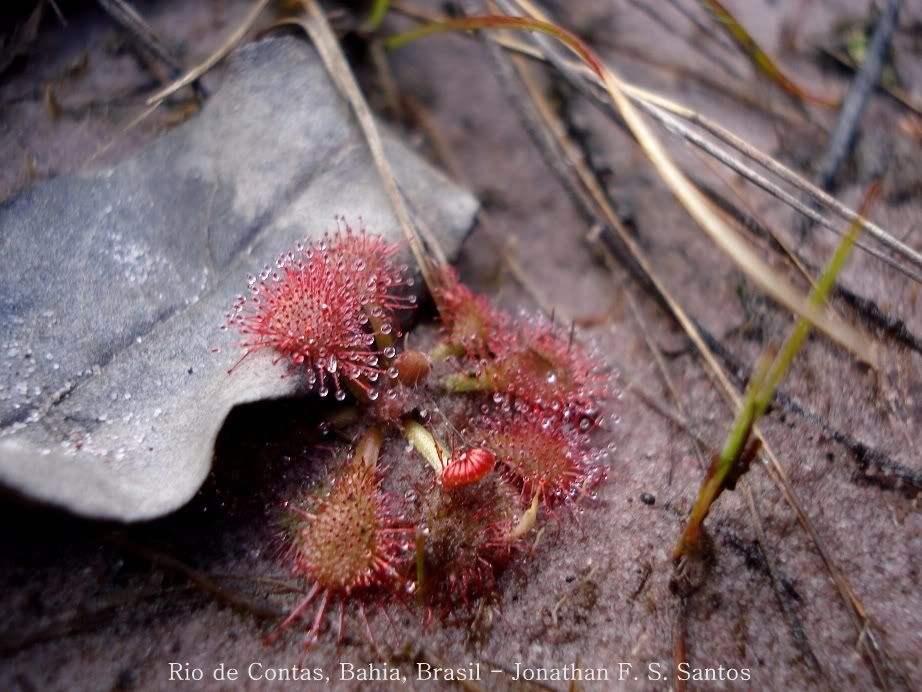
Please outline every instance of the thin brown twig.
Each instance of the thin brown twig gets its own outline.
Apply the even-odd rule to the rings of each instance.
[[[233,49],[246,35],[271,0],[256,0],[254,6],[241,23],[216,50],[202,62],[147,99],[146,106],[152,106],[161,102],[177,91],[199,79],[228,55]]]
[[[492,218],[487,211],[481,210],[477,220],[480,226],[502,254],[503,260],[513,277],[546,315],[555,314],[565,322],[572,321],[559,307],[554,306],[537,284],[529,275],[514,252],[514,242],[504,242],[495,230]],[[448,141],[434,124],[427,110],[409,95],[401,99],[408,111],[423,130],[431,145],[439,162],[453,180],[469,189],[471,185]]]
[[[124,29],[132,35],[138,43],[141,49],[153,58],[168,67],[173,76],[184,72],[184,67],[181,61],[175,56],[155,30],[150,25],[126,0],[97,0],[98,4]],[[191,83],[197,94],[201,97],[206,96],[205,88],[196,80]]]
[[[707,48],[708,44],[697,40],[676,28],[664,17],[657,12],[653,5],[645,0],[629,0],[633,7],[644,14],[667,31],[671,36],[678,36],[691,48],[702,55],[734,78],[741,79],[742,75],[724,57],[714,54]]]
[[[763,522],[754,491],[747,477],[742,477],[740,485],[750,510],[750,516],[756,533],[759,549],[768,574],[770,584],[796,647],[807,664],[823,680],[825,689],[832,689],[825,672],[815,654],[799,616],[791,606],[789,598],[785,597],[782,584],[773,560],[768,550],[768,544]]]
[[[373,117],[337,40],[316,0],[301,0],[307,14],[307,21],[300,24],[309,35],[333,80],[349,102],[363,131],[383,184],[427,286],[432,290],[435,286],[435,279],[432,273],[432,261],[420,237],[424,236],[437,265],[447,265],[447,259],[435,238],[425,226],[414,223],[384,150],[382,141]]]
[[[268,604],[255,601],[245,595],[222,586],[209,575],[186,564],[176,558],[149,547],[137,543],[120,534],[111,534],[106,537],[107,541],[118,548],[128,551],[159,567],[181,574],[198,588],[237,609],[251,614],[260,619],[277,620],[284,617],[284,612]]]
[[[734,99],[743,105],[789,124],[800,125],[806,121],[803,113],[785,104],[767,102],[752,90],[729,84],[718,80],[707,73],[700,72],[684,65],[668,63],[651,57],[637,48],[624,44],[619,44],[612,47],[613,51],[656,70],[665,72],[674,78],[694,80],[715,93]]]

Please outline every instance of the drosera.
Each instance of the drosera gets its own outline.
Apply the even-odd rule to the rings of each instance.
[[[508,319],[506,315],[493,307],[487,298],[474,292],[460,281],[454,269],[446,267],[439,271],[433,295],[441,319],[444,337],[442,341],[432,354],[437,361],[450,356],[466,356],[473,359],[489,358],[499,343],[506,338]]]
[[[435,473],[418,491],[416,559],[417,563],[417,594],[420,601],[426,604],[428,613],[436,612],[443,617],[478,600],[489,601],[496,596],[499,576],[515,558],[525,553],[523,537],[534,525],[534,512],[523,515],[516,489],[503,477],[493,472],[495,457],[490,450],[482,448],[445,449],[428,428],[413,419],[404,422],[404,433],[414,449],[424,458]]]
[[[251,353],[264,349],[275,350],[278,360],[287,359],[294,369],[302,368],[308,385],[323,397],[333,391],[339,401],[346,397],[344,384],[360,397],[374,391],[373,383],[384,373],[386,361],[395,354],[390,335],[395,333],[394,312],[414,307],[414,298],[401,295],[399,289],[413,282],[405,276],[406,268],[395,266],[392,261],[397,247],[362,229],[356,234],[347,225],[345,231],[340,230],[318,242],[305,241],[278,257],[274,267],[266,266],[258,276],[249,276],[249,296],[239,295],[226,316],[226,326],[239,331],[244,355],[231,371]]]
[[[414,279],[408,275],[409,268],[405,265],[398,265],[395,261],[400,246],[396,243],[389,243],[379,235],[368,232],[360,218],[354,230],[344,217],[337,217],[337,231],[324,240],[330,252],[342,262],[341,268],[353,285],[360,304],[370,319],[376,334],[382,342],[382,348],[386,348],[399,333],[393,318],[397,312],[414,308],[417,302],[415,295],[407,295],[404,291],[414,285]]]
[[[270,635],[267,641],[274,641],[282,631],[301,618],[311,605],[317,603],[305,644],[309,647],[318,639],[328,609],[338,607],[338,641],[341,637],[345,608],[355,606],[364,621],[370,642],[374,645],[365,610],[367,604],[404,595],[412,585],[403,574],[415,527],[406,518],[397,500],[381,489],[382,473],[377,461],[383,439],[380,429],[372,428],[357,443],[354,456],[334,474],[326,492],[311,491],[297,504],[289,505],[291,519],[288,531],[288,554],[295,575],[303,578],[311,585],[306,595],[293,611]]]
[[[443,485],[432,482],[420,491],[419,525],[422,538],[417,545],[418,575],[425,575],[417,586],[421,600],[432,610],[444,617],[481,599],[488,601],[494,598],[498,589],[498,578],[515,558],[525,554],[525,544],[514,531],[521,521],[520,503],[516,491],[497,474],[488,474],[479,483],[446,489]]]
[[[355,401],[328,414],[321,425],[344,436],[357,427],[364,430],[352,458],[339,465],[325,486],[312,488],[291,504],[285,551],[295,575],[305,580],[305,597],[270,636],[270,641],[303,617],[308,620],[308,646],[318,640],[330,610],[338,608],[340,635],[346,606],[359,612],[374,646],[364,607],[414,594],[428,616],[463,617],[498,600],[501,576],[509,566],[528,558],[527,537],[547,516],[560,520],[558,512],[591,491],[606,475],[594,438],[613,390],[612,377],[598,366],[605,361],[552,320],[509,316],[463,284],[451,267],[434,268],[433,296],[441,318],[441,341],[429,352],[407,348],[406,339],[398,340],[398,312],[415,306],[404,290],[411,284],[406,267],[394,265],[398,247],[340,218],[336,230],[317,242],[300,244],[250,281],[250,297],[239,297],[226,323],[241,333],[244,355],[269,348],[321,396],[334,392],[338,401],[353,393]],[[377,463],[384,441],[402,434],[427,465],[405,469],[385,482],[406,492],[391,495],[383,489],[384,466]],[[452,441],[448,448],[438,441],[436,432]]]
[[[575,339],[573,331],[562,331],[551,320],[520,318],[507,330],[503,339],[497,341],[492,359],[482,359],[447,376],[442,384],[450,392],[494,392],[499,398],[512,401],[544,415],[554,415],[566,420],[585,420],[584,427],[592,426],[603,402],[611,398],[611,375],[599,369],[600,359],[586,346]]]
[[[600,462],[601,452],[593,446],[588,435],[552,416],[544,418],[523,415],[513,416],[500,414],[492,417],[486,417],[480,422],[477,435],[484,445],[493,451],[507,478],[521,487],[523,501],[527,503],[537,495],[545,508],[552,512],[558,507],[570,505],[605,479],[607,470]]]

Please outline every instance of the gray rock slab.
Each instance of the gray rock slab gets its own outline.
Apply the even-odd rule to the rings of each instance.
[[[214,441],[228,412],[237,404],[299,394],[300,381],[267,354],[253,355],[230,375],[226,371],[240,356],[234,336],[219,329],[235,296],[245,290],[247,274],[256,272],[301,238],[323,234],[340,214],[396,241],[403,237],[357,124],[310,45],[293,37],[248,44],[232,57],[224,83],[195,119],[168,133],[140,155],[110,168],[57,178],[27,191],[0,207],[0,480],[23,495],[90,517],[130,521],[154,518],[180,507],[193,496],[210,471]],[[390,136],[384,142],[401,187],[415,212],[432,228],[448,254],[456,253],[476,213],[476,201]]]

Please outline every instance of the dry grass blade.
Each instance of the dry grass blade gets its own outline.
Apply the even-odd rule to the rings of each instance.
[[[676,115],[698,126],[772,172],[788,183],[826,205],[846,220],[860,222],[864,230],[890,249],[907,258],[916,266],[922,268],[922,255],[897,239],[853,210],[844,205],[831,195],[772,157],[766,154],[720,125],[697,112],[634,85],[626,85],[627,92],[637,101]],[[719,159],[748,179],[830,230],[841,233],[837,226],[804,205],[783,190],[759,177],[755,177],[749,169],[741,165],[724,152]],[[674,120],[669,123],[673,130],[690,141],[697,144],[687,128],[677,127]],[[712,155],[721,150],[713,146],[705,150]]]
[[[178,72],[182,70],[182,65],[165,44],[162,39],[133,7],[125,0],[97,0],[97,2],[111,18],[134,36],[142,49],[147,51],[155,58],[171,69]]]
[[[748,158],[758,163],[789,184],[825,205],[847,221],[859,220],[865,232],[922,271],[922,254],[910,247],[876,224],[863,217],[802,176],[725,128],[694,110],[628,82],[622,81],[623,90],[652,117],[662,121],[661,116],[668,112],[701,128]],[[668,130],[684,138],[794,209],[806,215],[824,228],[841,233],[837,225],[773,183],[764,178],[724,150],[710,142],[677,120],[669,119]],[[563,57],[547,43],[539,48],[512,37],[498,36],[493,39],[505,48],[540,61],[551,62],[578,87],[585,88],[585,82],[602,90],[602,85],[597,75],[585,66]],[[916,281],[922,283],[922,273],[908,269],[863,243],[858,246]],[[589,94],[604,106],[610,105],[608,98],[593,90]]]
[[[735,158],[697,133],[681,126],[676,119],[648,99],[638,100],[638,105],[648,114],[660,122],[671,132],[678,134],[751,182],[821,226],[839,235],[843,233],[838,226],[796,197]],[[922,273],[901,265],[879,250],[859,240],[858,246],[864,251],[917,282],[922,283]],[[887,244],[895,248],[904,247],[906,256],[916,255],[915,251],[885,233]],[[853,213],[851,220],[862,224],[862,228],[869,228],[869,224],[859,215]]]
[[[603,81],[625,120],[661,176],[689,213],[711,237],[747,274],[752,280],[777,301],[821,329],[866,362],[876,366],[877,356],[870,339],[856,330],[832,319],[827,312],[810,305],[789,282],[757,255],[750,246],[721,219],[710,204],[673,162],[634,106],[624,93],[617,77],[609,68],[603,70]]]
[[[672,24],[664,17],[646,0],[630,0],[630,4],[655,22],[670,34],[680,37],[689,47],[698,52],[724,72],[738,79],[742,79],[742,75],[735,69],[733,65],[727,62],[723,56],[713,53],[709,48],[710,42],[701,41],[699,36],[687,35]],[[707,27],[698,27],[700,30]]]
[[[828,312],[811,305],[804,295],[773,269],[734,231],[721,219],[707,200],[677,167],[621,88],[619,79],[611,69],[601,63],[591,50],[572,33],[529,12],[530,18],[493,15],[450,20],[437,24],[427,25],[390,39],[389,46],[396,47],[437,32],[483,29],[519,29],[551,35],[583,60],[602,80],[613,101],[659,174],[692,217],[722,250],[760,287],[775,300],[812,324],[853,353],[861,360],[876,368],[878,359],[874,341],[853,327],[836,319]],[[532,5],[521,0],[519,4],[529,9]]]
[[[717,0],[699,0],[700,4],[710,11],[722,28],[752,63],[757,70],[762,73],[775,83],[789,95],[802,101],[809,102],[826,107],[834,107],[838,106],[838,100],[814,95],[799,85],[785,74],[730,12]]]
[[[351,105],[365,136],[384,186],[425,281],[429,287],[433,288],[432,264],[415,225],[384,151],[383,144],[374,119],[335,36],[330,28],[325,16],[315,0],[301,0],[309,19],[301,25],[310,37],[335,83]],[[433,236],[424,230],[427,242],[438,264],[447,264],[447,259]]]
[[[782,102],[765,98],[764,93],[759,92],[750,85],[721,79],[710,72],[700,70],[689,65],[666,61],[650,55],[647,50],[622,44],[618,44],[610,49],[618,54],[670,76],[677,82],[693,81],[715,93],[735,100],[746,107],[767,115],[778,122],[799,126],[808,122],[803,111]],[[819,130],[823,127],[816,125]]]
[[[164,100],[177,91],[194,82],[210,70],[232,51],[231,50],[241,41],[271,0],[258,0],[241,24],[231,34],[219,48],[200,64],[193,68],[147,99],[146,105],[152,106]]]
[[[849,350],[863,361],[877,367],[877,352],[873,340],[851,327],[835,319],[826,311],[815,307],[782,276],[761,259],[747,243],[721,219],[709,202],[674,163],[626,94],[619,77],[606,65],[596,60],[587,63],[597,74],[633,134],[661,177],[688,212],[717,245],[759,286],[778,302],[810,322]],[[532,3],[525,0],[516,1],[535,20],[546,22],[546,18]],[[536,36],[535,40],[543,45],[542,36]],[[582,55],[566,41],[567,47]]]

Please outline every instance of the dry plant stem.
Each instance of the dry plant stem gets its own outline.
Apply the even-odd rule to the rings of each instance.
[[[630,4],[637,10],[646,15],[670,34],[681,38],[687,46],[699,53],[726,73],[737,79],[743,78],[739,72],[721,56],[713,53],[708,49],[709,43],[701,42],[698,37],[690,36],[673,25],[664,17],[659,14],[652,4],[644,0],[630,0]]]
[[[814,95],[800,86],[786,75],[724,6],[717,0],[699,0],[700,4],[711,12],[721,27],[752,63],[757,70],[765,75],[787,93],[797,99],[825,107],[834,107],[838,106],[838,100]]]
[[[571,323],[572,319],[569,314],[552,303],[547,295],[525,269],[514,252],[513,243],[505,243],[502,249],[503,259],[511,274],[519,284],[531,297],[545,315],[552,316],[564,323]],[[481,213],[480,221],[483,226],[483,214]],[[509,240],[515,240],[514,235]]]
[[[257,0],[251,11],[245,18],[241,24],[216,51],[203,62],[190,70],[166,87],[147,99],[146,106],[152,106],[157,105],[161,102],[180,89],[196,81],[211,69],[230,53],[233,48],[241,41],[271,0]]]
[[[523,29],[551,35],[579,56],[599,76],[616,106],[660,176],[698,224],[725,253],[763,290],[788,309],[807,319],[866,363],[877,366],[877,353],[872,340],[852,327],[833,319],[831,315],[808,303],[787,280],[762,260],[740,236],[722,221],[710,204],[676,166],[623,91],[618,77],[608,68],[574,35],[558,26],[539,19],[490,15],[457,19],[424,26],[393,38],[389,42],[391,48],[437,32],[479,29]],[[524,7],[531,4],[520,2]]]
[[[413,222],[408,208],[384,151],[382,141],[373,117],[338,43],[321,9],[315,0],[301,0],[309,19],[301,25],[310,37],[335,83],[350,103],[362,129],[385,188],[427,286],[432,290],[435,284],[431,270],[432,261],[423,245],[419,231]],[[434,237],[426,232],[426,240],[438,266],[447,264],[447,259]]]
[[[172,53],[153,29],[137,12],[131,5],[124,0],[98,0],[98,4],[119,24],[136,38],[142,48],[155,59],[167,66],[174,75],[183,72],[183,65]],[[193,87],[199,96],[204,98],[207,94],[203,86],[197,82],[192,82]]]
[[[766,99],[764,93],[758,92],[750,85],[744,87],[722,81],[708,73],[699,71],[685,65],[665,62],[652,57],[642,50],[627,44],[620,44],[611,47],[612,51],[660,71],[664,72],[679,80],[693,80],[716,93],[729,97],[749,108],[765,114],[776,120],[793,125],[802,125],[808,121],[802,111],[783,103]],[[822,130],[822,126],[818,124],[817,128]]]
[[[634,319],[640,328],[645,342],[653,357],[658,369],[682,419],[688,420],[688,416],[683,404],[681,396],[670,375],[661,351],[652,337],[630,288],[625,281],[622,285],[622,290]],[[704,458],[704,454],[699,440],[691,434],[692,445],[701,470],[705,470],[707,465]],[[670,486],[672,482],[673,464],[670,464],[667,480]]]
[[[208,575],[187,565],[176,558],[153,549],[133,542],[123,535],[113,533],[106,537],[106,541],[117,547],[129,551],[155,565],[181,574],[197,587],[240,611],[247,612],[261,619],[277,620],[285,614],[267,604],[255,602],[244,595],[226,588],[217,583]]]
[[[747,478],[743,477],[740,482],[745,497],[750,510],[750,514],[756,534],[759,551],[763,559],[770,583],[775,594],[780,609],[787,623],[796,647],[808,665],[821,676],[827,689],[832,689],[824,671],[812,648],[800,617],[792,606],[789,597],[785,597],[785,592],[775,565],[768,550],[768,542],[755,494]]]
[[[146,108],[118,131],[108,142],[101,146],[90,156],[82,163],[84,167],[89,165],[111,148],[119,138],[123,136],[152,114],[160,106],[160,101],[154,105]]]
[[[883,68],[885,54],[896,25],[902,0],[889,0],[886,7],[877,24],[867,50],[865,59],[853,80],[848,93],[842,105],[834,131],[822,158],[817,166],[816,180],[819,187],[828,189],[836,173],[850,150],[866,107]]]
[[[368,43],[369,56],[376,72],[377,80],[383,94],[387,109],[396,119],[404,120],[406,109],[387,57],[387,53],[377,38],[373,37]]]
[[[716,32],[709,26],[701,20],[679,0],[668,0],[675,10],[681,14],[699,30],[704,35],[725,50],[729,52],[736,53],[736,47],[724,34]]]
[[[866,232],[887,248],[908,260],[917,268],[922,269],[922,255],[879,226],[864,218],[829,194],[783,164],[698,112],[628,82],[622,82],[624,90],[639,106],[653,106],[643,110],[666,126],[661,115],[668,112],[700,127],[740,153],[758,163],[796,188],[821,202],[847,221],[859,220]],[[836,225],[774,184],[760,177],[754,178],[755,172],[681,123],[673,119],[668,122],[668,130],[689,141],[782,201],[808,216],[825,228],[837,233],[842,233]],[[504,48],[556,66],[565,77],[581,90],[586,91],[585,81],[600,89],[602,85],[596,73],[583,65],[562,57],[545,43],[540,49],[508,37],[498,36],[492,39]],[[922,275],[897,264],[891,258],[886,258],[886,263],[917,281],[922,283]],[[588,93],[609,112],[610,104],[605,96],[591,89]],[[869,251],[866,245],[858,244],[863,250]],[[878,259],[886,257],[876,253]]]
[[[669,408],[661,399],[637,384],[636,380],[628,380],[625,392],[631,392],[653,411],[672,423],[685,433],[699,445],[708,447],[712,444],[702,432],[697,429],[686,416],[682,415],[679,411]]]

